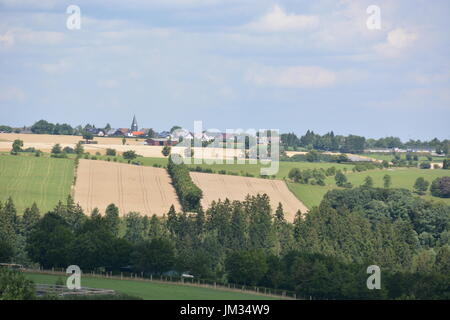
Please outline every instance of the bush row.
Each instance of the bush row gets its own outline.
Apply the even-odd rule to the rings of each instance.
[[[200,201],[203,195],[201,189],[195,185],[190,176],[188,167],[184,164],[176,164],[173,162],[171,157],[169,157],[168,167],[167,167],[169,175],[171,176],[172,182],[178,196],[181,205],[184,211],[190,211],[197,212],[201,208]]]

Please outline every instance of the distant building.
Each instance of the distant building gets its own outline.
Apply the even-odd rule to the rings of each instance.
[[[171,139],[174,140],[180,141],[181,140],[192,140],[193,138],[193,134],[188,131],[184,129],[179,129],[177,130],[171,134]]]
[[[109,136],[114,136],[117,130],[117,129],[112,128],[106,132],[106,135]]]
[[[146,140],[146,144],[152,146],[172,146],[177,144],[179,142],[165,138],[151,138]]]
[[[131,132],[135,132],[139,131],[138,128],[138,126],[135,115],[134,114],[130,130]]]
[[[127,128],[120,128],[115,130],[114,134],[111,135],[115,136],[129,136],[130,130]]]
[[[170,132],[166,131],[163,131],[157,134],[157,138],[166,138],[170,137]]]
[[[103,129],[95,128],[88,128],[87,127],[86,132],[90,133],[94,135],[100,136],[104,136],[105,135],[105,131]]]

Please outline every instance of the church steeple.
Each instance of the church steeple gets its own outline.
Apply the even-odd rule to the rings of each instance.
[[[135,115],[134,114],[131,126],[131,130],[132,132],[137,131],[138,131],[138,126]]]

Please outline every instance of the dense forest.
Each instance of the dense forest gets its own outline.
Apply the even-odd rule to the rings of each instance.
[[[118,208],[112,203],[102,216],[96,208],[88,217],[70,196],[65,203],[59,203],[53,211],[41,215],[35,204],[20,215],[16,212],[12,198],[0,205],[0,260],[20,263],[31,266],[38,264],[45,268],[60,267],[76,264],[85,272],[102,268],[109,270],[121,270],[125,267],[147,274],[161,274],[169,271],[190,272],[198,279],[210,279],[219,282],[261,286],[295,291],[299,297],[319,299],[450,299],[450,207],[420,199],[405,190],[363,187],[354,189],[330,191],[319,206],[304,216],[298,212],[294,223],[286,222],[281,204],[273,211],[266,195],[250,196],[244,201],[217,201],[204,212],[201,207],[194,213],[176,212],[173,207],[162,217],[147,217],[133,211],[120,216]],[[366,286],[368,265],[379,265],[382,272],[382,290],[368,290]]]

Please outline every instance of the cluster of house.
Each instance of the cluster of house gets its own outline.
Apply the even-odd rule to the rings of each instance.
[[[200,133],[194,133],[181,128],[173,132],[163,131],[158,133],[156,132],[152,132],[152,137],[145,140],[147,145],[156,146],[173,146],[183,141],[191,141],[195,139],[202,142],[207,142],[209,143],[213,141],[226,142],[234,142],[237,135],[218,132],[212,132],[204,131]],[[136,117],[134,116],[130,128],[120,128],[116,129],[112,128],[108,130],[95,128],[89,128],[85,131],[92,133],[94,135],[102,137],[106,136],[115,137],[148,137],[151,129],[138,128]],[[269,142],[270,138],[262,136],[258,138],[258,144],[265,144]]]
[[[138,129],[137,120],[136,122],[136,118],[134,115],[131,126],[130,128],[111,128],[107,130],[98,128],[87,128],[86,131],[93,134],[94,135],[102,137],[107,136],[132,137],[142,137],[147,136],[150,130],[151,129]]]
[[[150,138],[146,140],[146,144],[154,146],[172,146],[177,144],[183,141],[190,141],[196,139],[202,142],[223,141],[232,141],[234,138],[234,136],[228,134],[222,133],[210,133],[206,132],[198,133],[194,133],[184,129],[180,129],[172,133],[165,131],[155,134],[158,136],[155,138]]]
[[[364,153],[393,153],[391,152],[400,153],[427,153],[431,155],[432,156],[446,156],[444,155],[436,154],[435,149],[429,148],[409,148],[405,149],[397,148],[375,148],[373,149],[368,149],[364,150]]]

